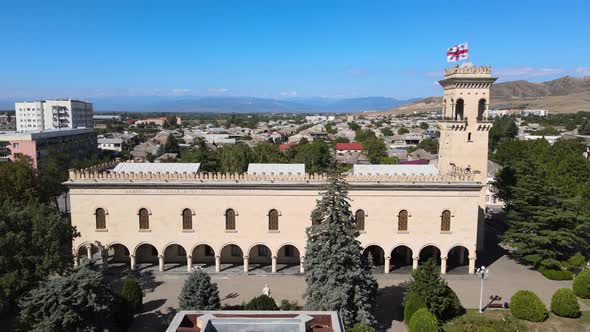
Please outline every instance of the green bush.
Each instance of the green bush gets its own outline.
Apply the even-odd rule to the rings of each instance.
[[[282,299],[279,308],[280,310],[289,311],[294,311],[301,310],[302,307],[299,305],[297,301],[290,302],[290,301],[286,299]]]
[[[435,315],[430,312],[427,308],[422,308],[417,311],[412,316],[409,327],[409,332],[434,332],[438,331],[438,323]]]
[[[131,277],[129,277],[124,280],[120,293],[121,298],[128,302],[131,307],[134,314],[139,313],[141,310],[143,302],[143,294],[140,286],[136,279]]]
[[[559,269],[554,269],[543,266],[539,266],[538,271],[544,275],[547,279],[554,280],[572,280],[573,276],[572,272],[567,270]]]
[[[347,327],[346,332],[375,332],[375,329],[372,327],[371,326],[360,323],[356,323],[352,328],[348,328]]]
[[[408,326],[409,325],[412,315],[417,311],[422,308],[426,308],[427,307],[425,302],[421,296],[414,292],[410,292],[405,295],[404,301],[404,320]]]
[[[580,308],[578,301],[574,293],[571,289],[567,288],[561,288],[556,291],[553,296],[551,302],[551,311],[555,314],[562,317],[576,318],[581,315]]]
[[[443,328],[444,331],[452,331],[457,332],[461,331],[478,332],[503,332],[528,331],[521,321],[508,314],[501,317],[494,318],[479,314],[475,309],[475,311],[471,311],[446,323]]]
[[[547,318],[548,314],[545,306],[535,293],[527,290],[518,290],[512,297],[510,301],[510,310],[513,316],[520,319],[536,322],[544,321]]]
[[[576,296],[586,299],[590,298],[590,270],[585,270],[580,273],[577,276],[574,280],[573,285],[573,290]]]
[[[247,303],[245,307],[245,310],[250,310],[259,311],[266,310],[270,311],[275,310],[279,310],[279,309],[275,302],[273,298],[264,294],[254,298]]]

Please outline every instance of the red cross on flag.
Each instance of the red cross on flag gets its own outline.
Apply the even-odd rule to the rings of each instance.
[[[466,41],[465,43],[457,45],[452,47],[447,50],[447,62],[455,62],[461,60],[465,60],[469,58],[468,44]]]

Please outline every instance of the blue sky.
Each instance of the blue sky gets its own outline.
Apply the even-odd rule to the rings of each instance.
[[[253,96],[270,98],[319,96],[334,97],[384,96],[403,98],[437,95],[442,91],[434,84],[446,65],[445,52],[448,47],[467,40],[470,45],[471,61],[476,64],[491,64],[503,81],[525,79],[540,81],[566,75],[590,75],[590,1],[580,1],[292,1],[285,0],[253,1],[73,1],[16,1],[0,0],[0,98],[100,97],[104,96],[177,95]]]

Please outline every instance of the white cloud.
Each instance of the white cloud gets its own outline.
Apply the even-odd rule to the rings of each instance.
[[[173,89],[172,91],[172,95],[185,95],[191,93],[192,90],[190,89]]]
[[[502,68],[496,69],[492,68],[494,76],[498,76],[502,78],[519,79],[526,79],[536,77],[540,77],[553,75],[560,74],[566,72],[566,69],[558,68],[537,68],[526,66],[516,67]]]
[[[589,76],[590,74],[590,67],[577,67],[579,68],[575,68],[574,71],[577,75],[578,74],[585,76]]]
[[[208,91],[210,93],[222,94],[223,93],[229,92],[229,89],[225,88],[209,88]]]
[[[285,97],[293,97],[297,95],[297,92],[293,90],[294,91],[284,91],[279,93],[280,96]]]

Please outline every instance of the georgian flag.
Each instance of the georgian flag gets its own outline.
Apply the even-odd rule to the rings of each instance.
[[[468,44],[466,41],[465,43],[457,45],[452,47],[447,50],[447,62],[455,62],[461,60],[465,60],[469,58]]]

